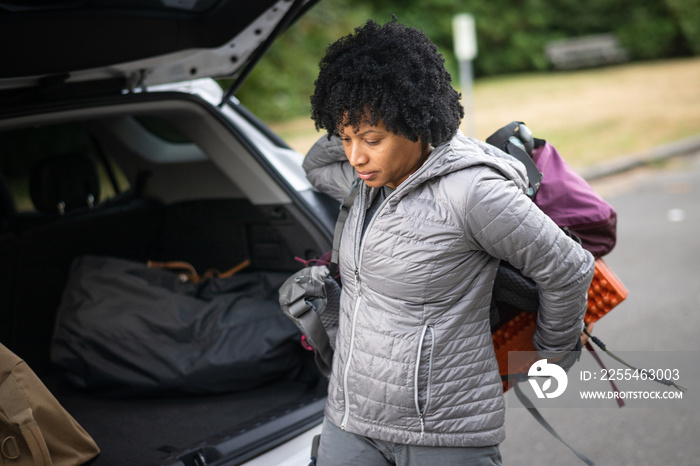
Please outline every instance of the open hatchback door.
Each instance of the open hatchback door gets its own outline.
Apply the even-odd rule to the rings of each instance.
[[[0,88],[8,88],[93,82],[112,87],[119,83],[124,88],[145,87],[206,77],[235,77],[234,88],[238,86],[275,39],[318,0],[262,0],[251,2],[236,0],[158,0],[136,1],[97,0],[23,2],[10,0],[0,2],[0,50],[4,64],[0,69]]]

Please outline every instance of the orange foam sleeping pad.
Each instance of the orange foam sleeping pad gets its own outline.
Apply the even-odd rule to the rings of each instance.
[[[515,373],[527,372],[529,368],[536,360],[535,356],[519,359],[515,367],[508,367],[508,352],[516,351],[531,352],[536,351],[532,342],[536,324],[537,313],[523,311],[493,332],[493,342],[499,367],[499,371],[502,376]],[[595,263],[594,277],[588,292],[588,298],[587,311],[584,317],[586,325],[597,321],[628,297],[628,291],[602,259],[597,259]],[[508,381],[504,381],[504,392],[509,388]]]

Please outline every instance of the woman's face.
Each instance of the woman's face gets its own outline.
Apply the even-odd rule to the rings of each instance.
[[[432,147],[419,141],[415,142],[387,130],[385,124],[379,121],[375,127],[365,122],[360,125],[357,132],[350,126],[338,128],[342,140],[345,153],[350,163],[355,169],[360,177],[368,186],[378,188],[386,185],[395,189],[422,165],[430,154]]]

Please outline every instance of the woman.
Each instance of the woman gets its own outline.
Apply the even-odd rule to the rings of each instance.
[[[364,183],[351,209],[343,231],[339,263],[343,285],[340,321],[318,461],[319,465],[429,464],[500,465],[499,443],[504,440],[504,399],[489,326],[491,292],[499,261],[506,260],[535,281],[540,289],[540,306],[534,342],[537,349],[551,357],[573,350],[582,331],[587,292],[594,269],[593,257],[567,236],[525,196],[526,172],[520,163],[491,146],[463,136],[457,129],[464,112],[436,46],[423,33],[393,21],[382,26],[372,21],[327,48],[311,100],[315,126],[328,132],[310,151],[303,165],[314,187],[342,201],[356,176]]]

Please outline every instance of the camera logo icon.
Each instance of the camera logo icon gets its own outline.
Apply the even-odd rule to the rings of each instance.
[[[559,365],[548,363],[546,359],[541,359],[532,364],[528,372],[528,380],[538,398],[555,398],[563,394],[567,387],[568,383],[568,378],[566,372]],[[537,378],[547,377],[540,388]],[[554,390],[549,392],[552,387],[552,379],[556,380],[557,384]]]

